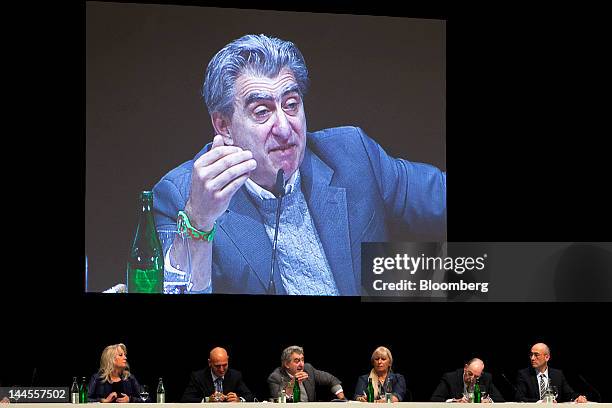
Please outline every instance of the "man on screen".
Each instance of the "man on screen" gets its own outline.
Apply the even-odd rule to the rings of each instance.
[[[570,401],[580,403],[588,402],[586,397],[575,392],[570,386],[566,380],[562,371],[557,369],[551,368],[547,364],[550,358],[550,349],[545,343],[538,343],[532,346],[529,354],[531,367],[526,368],[519,371],[517,377],[517,388],[516,397],[517,401],[526,402],[535,402],[543,400],[544,394],[550,385],[556,387],[558,394],[556,402],[566,402]]]
[[[446,174],[433,166],[392,158],[359,128],[341,127],[307,133],[304,100],[308,86],[308,71],[302,54],[293,43],[261,34],[244,36],[228,44],[212,58],[206,72],[203,93],[216,135],[194,158],[166,174],[153,188],[157,230],[180,226],[191,238],[188,243],[177,238],[167,251],[166,264],[190,266],[187,273],[174,266],[166,275],[166,292],[331,295],[359,295],[361,282],[361,242],[389,240],[388,223],[400,224],[408,227],[412,240],[441,241],[446,239]],[[277,197],[283,193],[275,264],[272,270],[272,248],[275,234]],[[280,186],[276,188],[280,169],[285,173]]]

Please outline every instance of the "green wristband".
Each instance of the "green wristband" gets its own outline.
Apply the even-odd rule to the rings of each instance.
[[[184,234],[190,238],[194,240],[204,240],[210,242],[212,241],[216,232],[216,221],[214,224],[212,230],[207,232],[198,230],[192,226],[189,219],[187,215],[184,211],[179,211],[177,219],[177,228],[179,232]]]

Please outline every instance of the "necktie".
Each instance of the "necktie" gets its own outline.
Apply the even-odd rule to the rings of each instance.
[[[540,393],[540,399],[542,399],[546,390],[546,387],[545,376],[542,372],[540,375],[539,389]]]
[[[222,378],[223,377],[218,377],[215,381],[215,391],[218,392],[223,393]]]

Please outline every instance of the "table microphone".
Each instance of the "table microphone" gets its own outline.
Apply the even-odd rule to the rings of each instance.
[[[278,170],[273,194],[277,197],[277,201],[276,218],[272,252],[271,268],[270,279],[268,287],[267,294],[276,294],[276,290],[274,280],[274,268],[276,259],[277,241],[281,209],[282,199],[285,194],[284,171],[282,168]]]
[[[601,402],[601,395],[597,389],[588,382],[585,379],[582,375],[578,374],[578,376],[582,382],[586,385],[596,393],[598,398],[597,401],[597,402]]]
[[[36,378],[37,376],[37,369],[38,368],[34,367],[31,380],[31,387],[34,387]]]

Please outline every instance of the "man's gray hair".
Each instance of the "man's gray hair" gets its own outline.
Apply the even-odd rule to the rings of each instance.
[[[286,67],[291,70],[296,79],[299,91],[303,97],[306,93],[308,86],[308,71],[302,54],[292,42],[260,34],[260,35],[249,34],[233,41],[220,50],[212,59],[207,67],[203,89],[203,94],[209,113],[220,112],[229,117],[233,116],[234,108],[233,104],[235,81],[239,75],[245,73],[273,78],[277,76],[282,69]]]
[[[291,361],[291,355],[294,353],[301,355],[305,354],[304,353],[303,348],[299,346],[290,346],[283,350],[281,357],[281,366],[285,366],[283,365]]]

